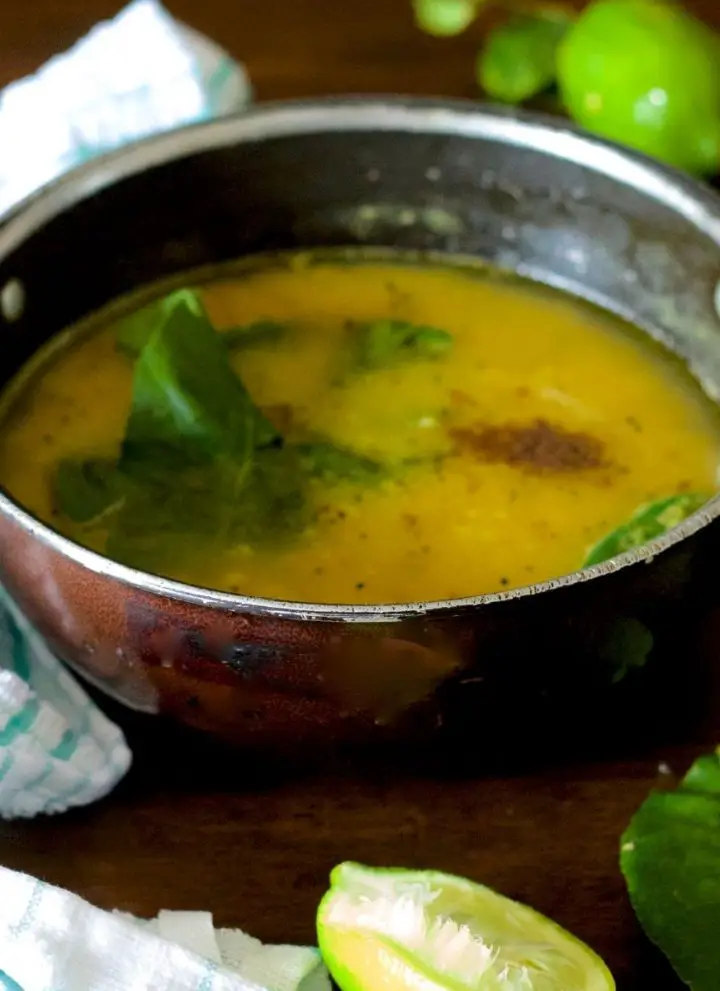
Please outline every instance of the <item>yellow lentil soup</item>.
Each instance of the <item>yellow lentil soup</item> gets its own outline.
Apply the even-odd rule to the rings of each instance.
[[[350,604],[444,599],[505,590],[580,569],[590,547],[648,503],[684,493],[713,493],[720,454],[720,433],[714,407],[678,362],[636,333],[569,299],[467,265],[412,261],[402,256],[343,258],[317,256],[274,258],[237,266],[155,304],[70,332],[62,346],[50,347],[6,392],[0,436],[0,482],[17,501],[59,531],[120,561],[198,585],[279,599]]]

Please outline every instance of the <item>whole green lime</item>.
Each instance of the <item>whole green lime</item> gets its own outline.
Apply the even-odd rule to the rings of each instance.
[[[566,108],[576,122],[599,135],[620,142],[667,163],[699,175],[715,172],[720,166],[720,40],[714,32],[677,5],[656,0],[597,0],[589,5],[566,34],[558,49],[558,82]]]

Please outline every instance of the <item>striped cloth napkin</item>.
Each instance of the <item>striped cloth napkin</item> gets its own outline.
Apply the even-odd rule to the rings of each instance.
[[[157,0],[135,0],[110,22],[100,24],[68,51],[54,58],[33,75],[9,85],[0,96],[0,215],[44,184],[98,154],[161,131],[237,111],[246,105],[251,95],[245,71],[214,43],[174,20]],[[98,799],[113,787],[130,766],[130,754],[120,731],[102,715],[0,590],[0,817],[7,818],[57,812]]]
[[[5,593],[0,588],[0,814],[3,818],[30,817],[42,812],[55,813],[96,800],[110,791],[131,765],[131,755],[120,730],[94,705],[81,687],[53,655]]]
[[[161,912],[154,920],[141,920],[127,914],[104,912],[70,893],[18,872],[0,869],[0,991],[330,991],[329,978],[318,951],[309,947],[266,945],[237,929],[214,929],[212,914],[204,912]]]

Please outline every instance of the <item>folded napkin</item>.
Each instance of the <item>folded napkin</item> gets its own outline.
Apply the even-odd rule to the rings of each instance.
[[[71,167],[96,155],[151,134],[242,109],[251,97],[244,69],[211,41],[175,21],[156,0],[136,0],[111,21],[99,25],[66,53],[56,56],[36,73],[7,87],[0,97],[0,214]],[[89,803],[108,792],[129,768],[130,754],[119,730],[100,713],[5,596],[0,598],[0,817],[31,816]]]
[[[5,818],[33,816],[41,812],[61,812],[72,806],[93,801],[110,791],[130,766],[131,756],[120,730],[103,715],[50,651],[10,600],[0,589],[0,815]]]
[[[70,893],[23,874],[0,868],[0,991],[330,991],[330,983],[318,951],[314,948],[265,945],[237,929],[214,929],[212,915],[204,912],[161,912],[154,920],[141,920],[129,915],[104,912]]]
[[[112,21],[100,24],[70,50],[53,58],[39,71],[6,87],[0,100],[0,213],[48,182],[98,154],[158,132],[237,111],[247,104],[251,94],[244,69],[207,38],[176,22],[156,0],[135,0]]]

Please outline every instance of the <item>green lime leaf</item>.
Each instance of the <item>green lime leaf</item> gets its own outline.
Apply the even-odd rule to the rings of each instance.
[[[197,316],[206,318],[205,310],[199,294],[189,289],[182,289],[152,303],[129,315],[119,322],[115,332],[116,349],[133,361],[137,359],[153,333],[166,319],[176,304],[183,300]],[[221,332],[221,340],[231,352],[273,344],[283,336],[287,329],[284,324],[269,319],[256,321],[250,324],[229,328]]]
[[[131,408],[118,469],[125,483],[122,505],[112,519],[105,552],[122,563],[164,573],[181,573],[186,566],[222,553],[227,548],[302,528],[301,512],[305,507],[305,483],[299,455],[286,451],[280,435],[255,405],[230,363],[227,341],[212,325],[196,294],[183,290],[162,301],[134,325],[135,341],[152,325],[135,362]]]
[[[606,966],[586,945],[542,915],[483,886],[464,879],[436,872],[377,869],[346,863],[332,871],[330,890],[319,907],[317,923],[319,946],[326,965],[341,991],[368,991],[395,986],[397,974],[402,974],[402,987],[408,991],[562,991],[614,991],[615,984]]]
[[[416,23],[424,31],[429,34],[440,37],[453,36],[461,33],[466,30],[475,19],[480,8],[485,4],[488,0],[413,0],[413,4]]]
[[[115,460],[95,458],[82,459],[78,458],[61,460],[55,471],[52,481],[53,502],[59,512],[73,522],[82,524],[92,522],[118,506],[125,496],[126,485]]]
[[[672,165],[700,175],[716,172],[720,163],[720,41],[717,34],[678,4],[658,0],[595,0],[584,9],[558,48],[558,80],[564,104],[575,121],[599,135],[625,144]]]
[[[166,320],[168,315],[178,303],[184,302],[192,312],[200,316],[204,315],[205,311],[199,294],[191,289],[181,289],[151,303],[128,315],[119,322],[115,332],[116,349],[133,360],[137,358],[155,330]]]
[[[588,553],[582,566],[586,568],[604,562],[625,552],[641,546],[658,537],[678,525],[712,498],[710,494],[688,493],[665,498],[644,506],[637,510],[628,522],[622,525],[598,542]]]
[[[239,472],[237,464],[225,459],[197,467],[189,467],[170,473],[157,472],[155,476],[129,488],[120,511],[113,517],[107,540],[106,553],[122,563],[153,572],[183,576],[215,561],[230,548],[246,545],[279,544],[299,535],[308,521],[308,504],[300,457],[292,448],[270,448],[257,451],[247,472]]]
[[[520,103],[533,97],[547,89],[554,83],[556,75],[556,55],[557,47],[571,23],[571,19],[562,15],[528,14],[523,13],[511,17],[491,31],[477,60],[477,76],[479,84],[491,98],[513,104]]]
[[[720,762],[719,751],[701,757],[695,762],[687,773],[682,786],[689,791],[715,793],[720,797]]]
[[[417,325],[401,320],[384,319],[365,323],[351,325],[350,330],[353,336],[353,346],[355,353],[355,362],[358,367],[365,370],[371,370],[415,360],[431,360],[443,357],[452,349],[454,342],[453,336],[446,331],[431,326]]]
[[[716,752],[697,761],[677,790],[652,792],[634,816],[622,839],[620,862],[634,909],[645,932],[667,957],[681,979],[695,991],[716,991],[720,972],[720,942],[717,935],[720,927],[720,754]]]
[[[232,519],[232,508],[247,481],[232,464],[222,460],[218,464],[190,467],[178,466],[170,471],[158,466],[153,474],[146,473],[131,484],[119,512],[113,517],[106,541],[105,551],[112,559],[129,566],[157,573],[176,576],[189,567],[196,568],[217,557],[227,545]]]
[[[249,394],[230,366],[227,349],[203,310],[198,311],[191,299],[176,293],[165,307],[162,319],[144,346],[135,364],[131,411],[126,430],[120,465],[122,471],[135,477],[155,474],[159,469],[184,468],[224,457],[241,469],[250,465],[255,447],[269,443],[277,432],[255,406]]]
[[[379,462],[327,441],[320,441],[299,445],[297,449],[304,469],[310,477],[322,479],[329,483],[341,481],[348,481],[360,484],[371,484],[381,480],[387,473],[385,468]]]

